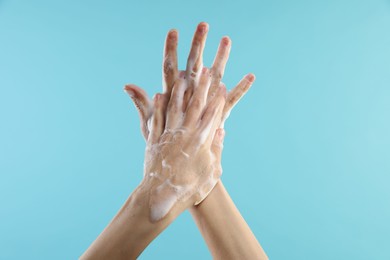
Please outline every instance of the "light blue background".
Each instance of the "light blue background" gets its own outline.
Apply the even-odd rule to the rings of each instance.
[[[161,62],[165,35],[171,27],[179,30],[179,67],[184,68],[195,27],[201,21],[209,22],[210,28],[204,58],[206,67],[211,65],[221,36],[230,35],[233,45],[224,81],[230,89],[248,72],[256,73],[257,81],[232,113],[226,125],[223,181],[237,205],[271,259],[390,259],[390,1],[381,0],[351,1],[172,1],[0,1],[0,259],[76,259],[101,232],[142,178],[144,142],[139,130],[138,115],[128,96],[122,90],[125,83],[135,83],[147,89],[150,95],[161,90]],[[145,250],[140,259],[211,259],[210,255],[188,212],[184,213]]]

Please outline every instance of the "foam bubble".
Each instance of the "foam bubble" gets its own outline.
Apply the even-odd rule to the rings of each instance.
[[[214,121],[210,121],[206,127],[200,134],[200,144],[203,144],[206,140],[207,138],[210,134],[211,129],[213,122]]]
[[[181,153],[187,158],[189,158],[189,155],[185,152],[182,150],[181,149]]]
[[[151,205],[151,219],[154,223],[155,222],[161,219],[168,214],[168,213],[176,202],[177,200],[177,196],[173,193],[169,193],[171,194],[165,194],[167,195],[162,198],[160,197],[156,202]],[[157,195],[158,196],[161,191],[162,187],[160,186],[159,185],[156,196]]]

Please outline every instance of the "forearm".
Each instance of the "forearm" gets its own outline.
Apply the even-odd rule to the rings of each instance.
[[[167,227],[180,213],[180,209],[174,208],[164,218],[159,221],[154,223],[150,221],[149,192],[151,188],[149,183],[142,182],[127,200],[114,218],[87,250],[79,259],[136,259],[151,241]]]
[[[268,259],[265,253],[247,224],[234,204],[220,180],[204,201],[196,207],[192,207],[190,211],[212,254],[214,259]]]

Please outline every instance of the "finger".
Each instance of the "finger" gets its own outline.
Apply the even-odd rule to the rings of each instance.
[[[139,113],[140,121],[141,131],[146,141],[148,138],[149,130],[147,124],[148,120],[150,119],[153,108],[153,105],[146,92],[141,88],[133,84],[129,84],[124,87],[124,91],[130,96]]]
[[[221,122],[221,117],[223,108],[225,104],[226,89],[224,85],[220,85],[216,94],[212,100],[209,103],[204,112],[198,128],[200,135],[200,144],[209,144],[213,137],[213,133],[216,131],[217,127]]]
[[[211,152],[214,154],[216,161],[217,164],[220,164],[221,160],[222,153],[223,147],[223,141],[225,136],[225,132],[223,128],[218,128],[215,133],[212,143],[211,148]]]
[[[203,52],[207,36],[209,26],[206,22],[202,22],[198,24],[198,25],[195,33],[193,37],[192,44],[189,56],[188,56],[186,69],[188,81],[189,81],[189,86],[193,87],[194,83],[198,80],[198,75],[200,71],[203,66]]]
[[[177,80],[176,80],[172,90],[171,96],[169,101],[167,109],[166,122],[166,129],[173,129],[180,125],[181,121],[183,115],[182,108],[183,97],[185,89],[186,86],[184,77],[184,73],[182,73]]]
[[[251,73],[249,73],[242,79],[240,81],[228,94],[224,109],[223,108],[221,127],[223,127],[226,120],[230,114],[230,112],[232,109],[245,94],[249,89],[252,85],[255,79],[255,75]]]
[[[212,79],[211,86],[209,91],[208,98],[209,99],[214,95],[224,74],[225,69],[229,56],[231,48],[231,41],[229,37],[228,36],[224,36],[221,40],[219,45],[218,50],[211,69],[212,71]]]
[[[153,144],[157,143],[163,131],[165,122],[164,117],[163,104],[164,106],[164,95],[160,94],[156,94],[153,101],[154,101],[154,110],[153,115],[151,121],[150,133],[148,139],[148,144]]]
[[[194,88],[192,85],[187,84],[187,87],[184,94],[182,107],[182,111],[185,112],[187,109],[189,103],[193,94]]]
[[[191,98],[191,100],[186,110],[183,125],[185,127],[191,128],[191,127],[195,126],[196,122],[198,122],[200,116],[206,104],[206,100],[208,91],[210,84],[210,73],[209,71],[205,66],[202,70],[198,86],[196,86],[194,93]]]
[[[178,70],[177,54],[178,36],[178,32],[174,29],[169,31],[166,37],[164,49],[163,64],[163,92],[170,94],[175,80],[177,78]]]

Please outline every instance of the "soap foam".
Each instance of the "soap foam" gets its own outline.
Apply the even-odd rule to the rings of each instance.
[[[194,85],[195,87],[198,86],[201,74],[203,68],[203,64],[200,65],[197,72],[193,71],[194,66],[196,61],[193,59],[189,59],[188,63],[190,64],[188,65],[191,69],[190,77],[193,79],[195,84]],[[198,54],[197,56],[199,56]]]
[[[205,129],[200,133],[200,144],[204,144],[204,143],[209,135],[210,135],[211,128],[213,124],[213,121],[210,121],[207,125]]]
[[[178,202],[182,201],[186,201],[195,195],[198,200],[195,202],[195,206],[205,199],[217,182],[219,178],[219,174],[215,174],[213,165],[216,161],[215,156],[209,151],[210,164],[203,170],[196,175],[189,175],[187,176],[178,174],[174,171],[177,167],[176,163],[180,160],[180,154],[186,163],[191,155],[182,150],[180,146],[169,145],[169,143],[175,142],[175,139],[186,133],[188,130],[184,128],[176,128],[182,124],[185,114],[181,111],[175,126],[172,126],[173,129],[165,129],[161,143],[157,144],[148,144],[146,148],[146,153],[144,165],[144,170],[146,177],[153,181],[157,186],[151,190],[150,204],[150,220],[153,222],[159,221],[167,215]],[[165,144],[168,144],[168,149],[176,150],[178,158],[162,158],[161,163],[157,169],[153,169],[147,174],[149,170],[148,166],[153,165],[153,161],[155,157],[162,157],[160,147]],[[187,82],[184,80],[179,83],[177,91],[177,101],[178,107],[182,107],[183,103],[183,97],[184,93],[187,88]],[[206,140],[211,133],[213,123],[211,120],[200,134],[200,145],[204,144]],[[202,64],[198,71],[191,76],[195,83],[194,87],[198,87],[203,66]],[[149,129],[151,129],[151,122],[149,119],[147,123]],[[194,62],[192,59],[189,64],[193,69]]]
[[[185,181],[185,176],[180,176],[178,180],[176,179],[177,175],[173,172],[170,164],[164,159],[163,159],[161,164],[162,170],[161,174],[154,171],[149,173],[148,177],[155,179],[158,184],[153,190],[151,194],[150,209],[150,220],[153,222],[157,222],[166,216],[171,210],[177,202],[188,200],[191,196],[197,196],[197,200],[193,205],[197,205],[205,199],[214,187],[218,181],[220,174],[215,171],[215,167],[213,166],[216,160],[215,155],[209,151],[209,157],[211,158],[210,165],[203,171],[198,174],[195,178],[204,179],[196,188],[195,184],[198,181],[192,182]],[[185,157],[185,161],[190,156],[180,149],[181,154]],[[168,178],[163,177],[168,173]]]
[[[161,219],[166,216],[176,203],[177,202],[186,198],[193,187],[193,185],[176,185],[171,182],[171,179],[167,179],[158,186],[153,194],[152,202],[151,207],[151,222],[155,222]]]
[[[187,158],[189,158],[189,155],[182,150],[181,149],[181,153]]]
[[[157,196],[156,201],[151,206],[151,222],[155,222],[163,218],[170,210],[176,202],[177,201],[177,197],[175,193],[171,191],[162,198],[161,193],[162,193],[166,190],[164,190],[165,183],[163,183],[156,189],[156,193],[155,195]]]
[[[167,160],[162,160],[162,167],[168,170],[172,169],[171,168],[171,164],[170,166],[166,161]]]

